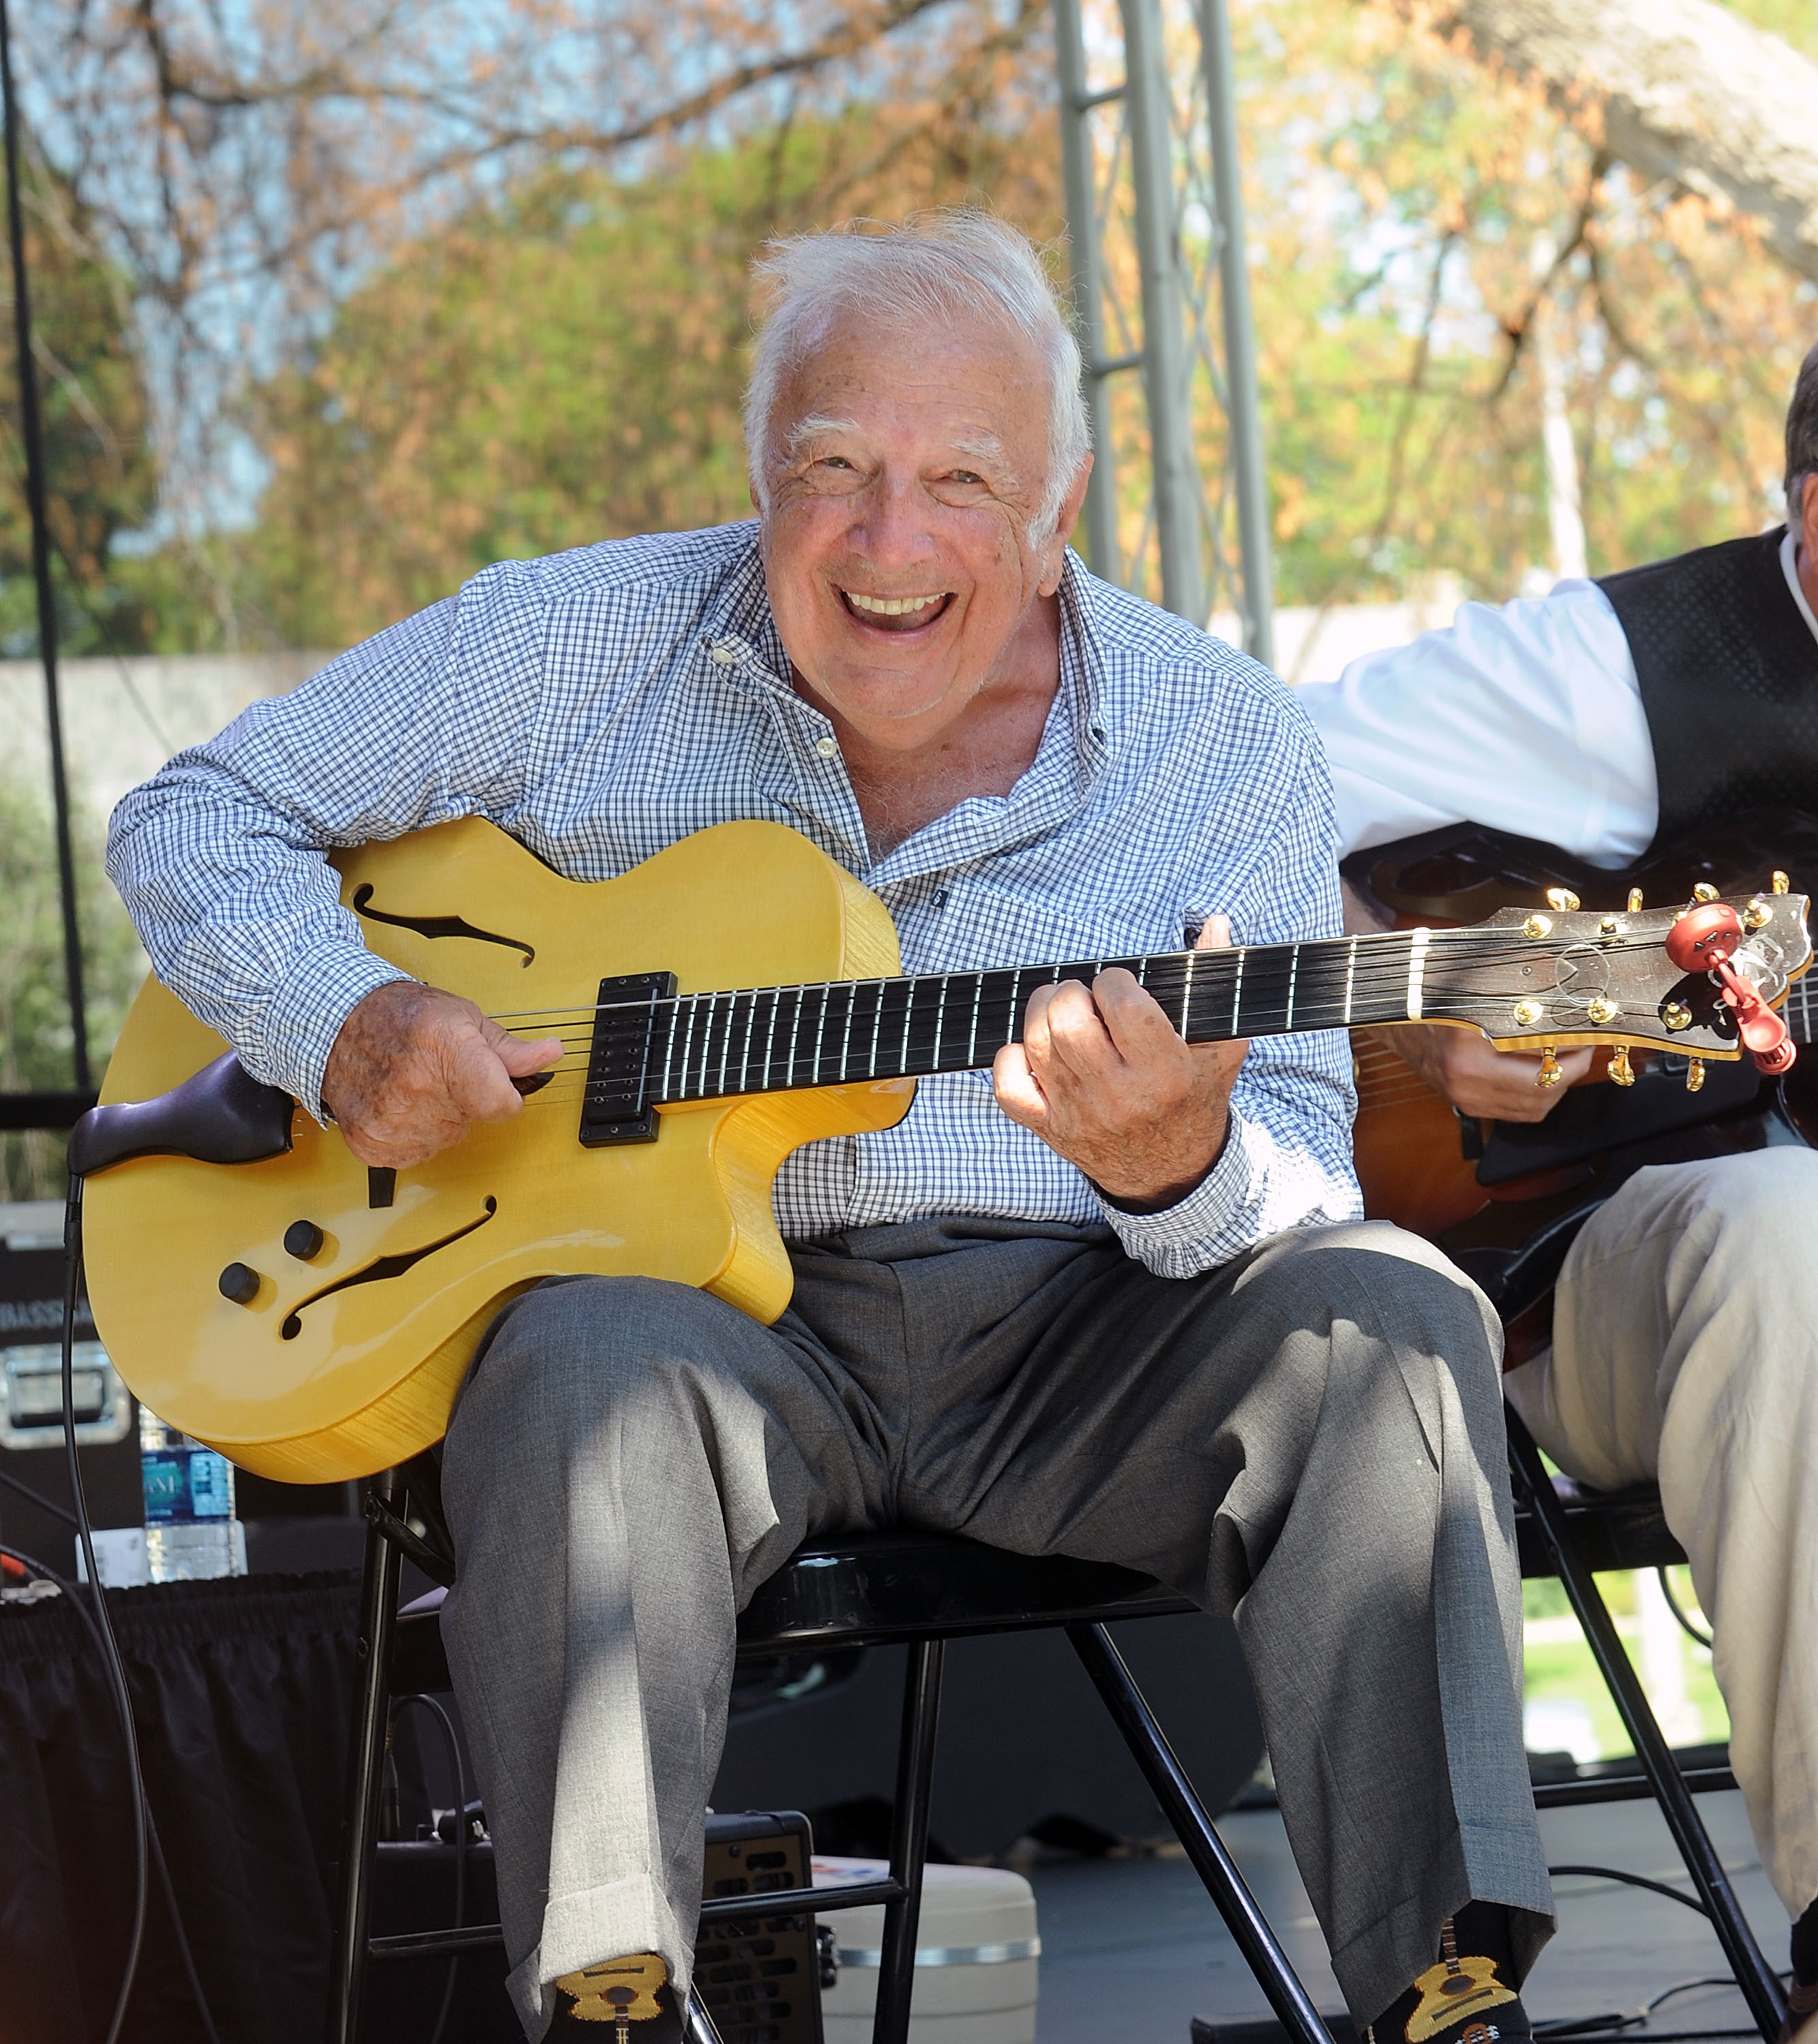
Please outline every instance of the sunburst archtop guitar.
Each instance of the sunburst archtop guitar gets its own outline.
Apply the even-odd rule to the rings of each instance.
[[[1776,1001],[1809,961],[1804,897],[1770,892],[1676,916],[1509,910],[1473,928],[902,978],[894,927],[882,903],[802,837],[767,822],[727,823],[683,840],[617,880],[580,884],[559,877],[492,826],[471,819],[333,856],[371,947],[413,975],[466,995],[528,1038],[561,1034],[570,1051],[510,1123],[484,1126],[418,1169],[371,1172],[285,1095],[251,1080],[221,1040],[152,982],[129,1016],[97,1107],[71,1139],[71,1168],[84,1178],[90,1297],[99,1333],[125,1382],[158,1414],[252,1470],[292,1482],[338,1480],[388,1467],[440,1438],[462,1375],[488,1323],[508,1300],[555,1274],[646,1274],[705,1288],[767,1323],[787,1304],[792,1274],[771,1208],[771,1183],[783,1158],[808,1141],[893,1126],[909,1112],[917,1076],[985,1067],[1019,1032],[1035,987],[1126,965],[1191,1042],[1419,1020],[1475,1026],[1502,1047],[1543,1050],[1587,1043],[1669,1046],[1701,1058],[1740,1056],[1747,1030],[1723,973],[1758,1002]],[[1710,923],[1713,955],[1688,947]]]

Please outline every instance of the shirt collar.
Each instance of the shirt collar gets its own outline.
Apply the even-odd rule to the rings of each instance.
[[[794,700],[800,701],[790,683],[790,663],[777,628],[769,599],[759,545],[758,521],[749,521],[748,543],[733,560],[703,616],[700,629],[704,647],[717,664],[759,682],[765,678]]]
[[[1818,640],[1818,621],[1808,600],[1798,574],[1797,536],[1789,524],[1783,537],[1779,551],[1780,560],[1789,589],[1805,622],[1815,640]]]

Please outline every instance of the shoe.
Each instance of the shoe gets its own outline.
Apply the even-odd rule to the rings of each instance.
[[[586,2034],[596,2044],[617,2044],[617,2038],[635,2038],[635,2044],[668,2044],[681,2037],[681,2023],[668,1984],[668,1968],[659,1955],[641,1954],[602,1961],[559,1977],[555,1984],[559,2001],[552,2038]],[[586,2024],[586,2033],[570,2027]]]
[[[1818,2044],[1818,1984],[1803,1984],[1795,1980],[1789,1989],[1789,2012],[1781,2027],[1777,2044],[1793,2044],[1793,2039],[1802,2039],[1802,2044]]]

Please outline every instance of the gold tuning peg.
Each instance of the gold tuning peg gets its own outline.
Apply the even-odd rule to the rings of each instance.
[[[1569,912],[1578,910],[1581,905],[1579,896],[1568,888],[1554,887],[1546,890],[1546,899],[1550,907],[1559,912]]]
[[[1558,1062],[1555,1045],[1545,1045],[1542,1047],[1540,1066],[1535,1078],[1536,1086],[1549,1090],[1559,1085],[1562,1078],[1562,1069]]]
[[[1785,895],[1789,892],[1790,883],[1789,875],[1783,870],[1776,869],[1771,875],[1771,892],[1777,895]]]
[[[1707,903],[1716,901],[1720,897],[1720,890],[1712,882],[1697,882],[1693,888],[1693,900],[1699,903]]]
[[[1628,898],[1628,912],[1632,914],[1641,912],[1643,906],[1643,890],[1637,886],[1630,888]]]
[[[1689,1060],[1686,1072],[1686,1087],[1689,1093],[1697,1093],[1702,1089],[1705,1078],[1705,1066],[1703,1060],[1693,1057]]]
[[[1635,1075],[1629,1060],[1629,1046],[1624,1043],[1616,1045],[1608,1070],[1608,1077],[1612,1082],[1621,1088],[1632,1087],[1635,1082]]]

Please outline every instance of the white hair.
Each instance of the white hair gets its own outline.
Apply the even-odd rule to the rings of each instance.
[[[897,228],[859,221],[828,232],[773,240],[755,264],[755,274],[773,291],[769,311],[758,338],[744,410],[750,478],[760,509],[767,508],[774,414],[780,391],[789,375],[821,345],[840,317],[853,315],[899,328],[905,317],[941,324],[980,316],[1000,321],[1030,342],[1042,359],[1049,378],[1047,474],[1030,536],[1038,546],[1054,536],[1063,500],[1089,456],[1089,419],[1082,393],[1080,350],[1035,248],[1022,233],[987,213],[967,209],[918,215]]]

